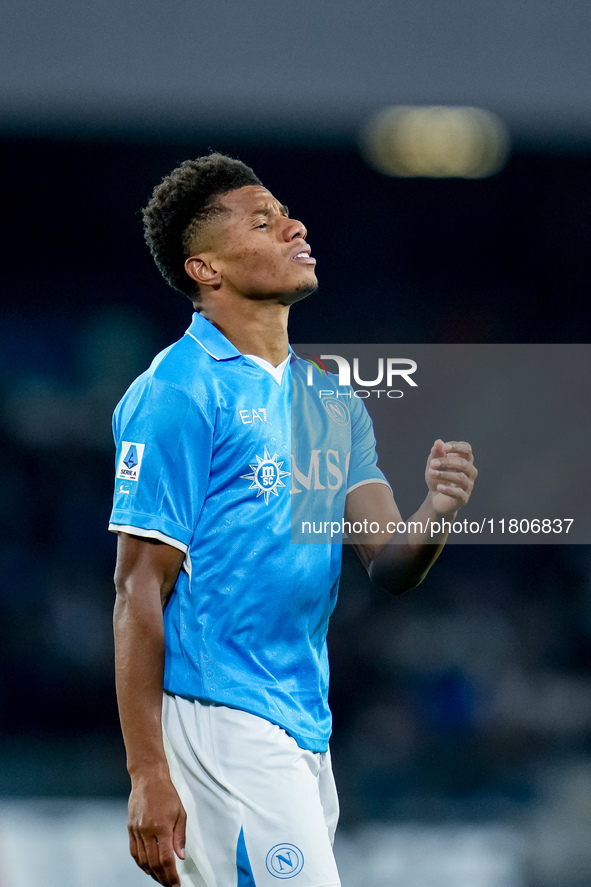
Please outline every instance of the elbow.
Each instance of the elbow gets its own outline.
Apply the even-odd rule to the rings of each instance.
[[[115,609],[121,612],[126,611],[130,609],[135,611],[146,596],[141,594],[142,586],[133,575],[116,569],[114,577],[115,599]]]
[[[122,572],[116,569],[114,576],[114,583],[116,598],[117,601],[121,601],[125,600],[129,597],[130,589],[129,584]]]
[[[397,597],[403,595],[417,587],[423,580],[423,576],[411,579],[407,578],[396,578],[377,576],[372,575],[370,570],[370,580],[377,586],[382,588],[392,595]]]
[[[126,583],[122,581],[115,575],[115,595],[113,617],[115,630],[119,626],[125,623],[130,613],[130,600],[129,589]]]
[[[372,583],[382,588],[394,596],[400,596],[417,587],[423,580],[429,570],[419,571],[403,560],[398,560],[393,563],[391,558],[386,561],[380,558],[374,558],[368,567],[368,574]]]

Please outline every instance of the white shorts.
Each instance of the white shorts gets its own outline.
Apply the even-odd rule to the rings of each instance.
[[[317,753],[302,749],[283,729],[257,716],[221,705],[193,701],[164,693],[163,720],[164,741],[171,777],[187,813],[186,860],[176,862],[183,887],[277,887],[280,880],[289,880],[293,887],[341,887],[332,848],[339,810],[329,752]]]

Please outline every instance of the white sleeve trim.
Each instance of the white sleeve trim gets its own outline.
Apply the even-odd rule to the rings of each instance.
[[[360,481],[347,488],[347,494],[360,487],[364,485],[377,483],[378,484],[383,484],[387,486],[391,489],[391,486],[388,481],[382,478],[372,478]]]
[[[131,526],[115,524],[110,523],[107,530],[115,533],[122,532],[137,536],[156,539],[177,549],[186,554],[188,553],[188,546],[178,540],[169,537],[157,530],[151,529],[147,529]]]

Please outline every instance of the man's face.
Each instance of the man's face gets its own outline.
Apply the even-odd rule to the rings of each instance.
[[[231,212],[223,215],[215,225],[210,253],[212,264],[221,275],[224,286],[250,299],[257,300],[276,300],[283,304],[290,304],[312,293],[318,286],[315,270],[316,261],[310,255],[310,248],[305,241],[307,230],[301,222],[289,218],[286,208],[276,200],[268,190],[261,186],[246,186],[222,196],[218,201]]]

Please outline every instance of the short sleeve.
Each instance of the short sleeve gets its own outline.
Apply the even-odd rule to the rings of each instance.
[[[117,450],[114,500],[109,529],[116,532],[125,530],[167,541],[186,552],[192,538],[206,494],[211,462],[214,427],[197,402],[184,389],[152,378],[137,381],[119,404],[114,415],[114,434]]]
[[[372,421],[361,399],[353,397],[351,407],[351,453],[347,477],[347,492],[351,492],[355,488],[367,483],[376,482],[383,483],[390,486],[383,473],[377,465],[376,443]]]

